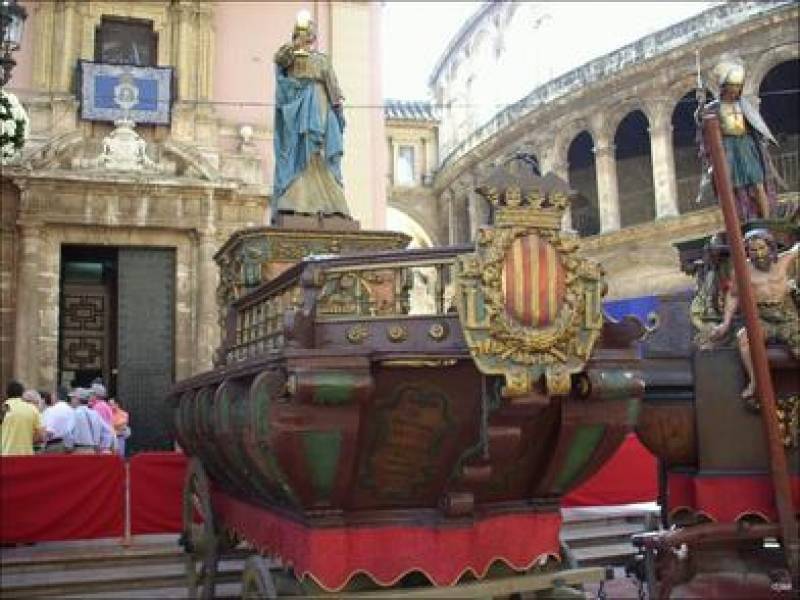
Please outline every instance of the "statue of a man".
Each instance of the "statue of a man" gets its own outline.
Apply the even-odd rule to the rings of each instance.
[[[784,253],[778,254],[774,240],[769,232],[763,229],[754,229],[744,236],[749,260],[748,266],[760,320],[764,333],[765,340],[782,342],[787,344],[793,356],[800,359],[800,318],[797,305],[792,295],[796,290],[798,271],[798,256],[800,256],[800,241]],[[744,327],[737,332],[738,346],[748,379],[748,383],[741,395],[746,399],[752,397],[755,391],[752,360],[749,348],[748,336]],[[711,335],[712,339],[719,339],[727,332],[739,305],[735,280],[727,295],[722,322],[713,329]]]
[[[761,115],[742,95],[745,73],[743,63],[735,60],[724,60],[715,67],[719,89],[719,98],[707,104],[703,112],[712,112],[718,115],[722,133],[724,149],[741,218],[746,221],[758,217],[766,219],[770,217],[770,205],[774,200],[774,185],[768,185],[768,180],[780,181],[770,159],[767,147],[768,143],[778,144]]]
[[[331,63],[326,55],[315,50],[316,36],[313,22],[305,11],[300,14],[292,36],[292,43],[283,45],[275,54],[276,95],[274,149],[275,153],[275,170],[273,192],[273,213],[293,213],[350,216],[342,185],[341,166],[344,127],[343,106],[344,99]]]

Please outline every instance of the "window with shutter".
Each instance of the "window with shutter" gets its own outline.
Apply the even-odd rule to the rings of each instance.
[[[157,66],[157,55],[158,35],[153,29],[153,22],[148,20],[104,16],[96,29],[95,44],[95,62],[114,64],[128,64],[138,66]]]

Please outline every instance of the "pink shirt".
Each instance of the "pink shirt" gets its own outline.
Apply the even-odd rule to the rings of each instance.
[[[104,399],[100,398],[95,398],[92,407],[106,424],[111,428],[112,422],[112,410],[110,405]]]

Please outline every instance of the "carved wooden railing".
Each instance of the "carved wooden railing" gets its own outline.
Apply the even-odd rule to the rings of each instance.
[[[287,346],[287,314],[300,313],[313,322],[320,323],[357,319],[371,320],[386,319],[405,319],[426,316],[442,316],[455,313],[451,285],[456,256],[473,250],[471,246],[393,252],[304,260],[271,281],[230,305],[224,338],[220,356],[226,364],[278,354]]]

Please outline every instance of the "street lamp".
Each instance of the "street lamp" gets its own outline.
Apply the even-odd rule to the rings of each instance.
[[[2,74],[0,74],[0,82],[4,87],[11,78],[11,72],[16,63],[11,54],[20,48],[23,34],[24,24],[27,17],[27,11],[14,0],[0,0],[0,66],[2,66]]]

